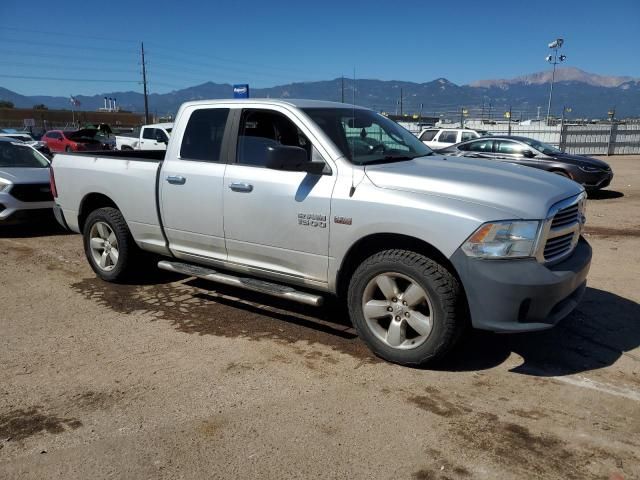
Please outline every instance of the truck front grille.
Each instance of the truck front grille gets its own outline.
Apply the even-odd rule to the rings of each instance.
[[[552,229],[556,229],[562,227],[573,224],[579,221],[579,206],[580,205],[576,204],[560,210],[556,214],[553,219],[551,226]]]
[[[542,255],[544,262],[550,262],[558,261],[568,256],[574,249],[579,239],[583,218],[585,199],[584,194],[572,201],[567,205],[565,201],[548,222],[546,229],[546,238]]]
[[[571,250],[574,236],[574,233],[570,233],[552,238],[548,240],[545,246],[544,252],[544,256],[546,261],[552,260],[556,257],[562,256],[566,253]]]
[[[40,183],[36,184],[16,184],[11,189],[10,194],[17,199],[24,202],[40,202],[53,201],[53,196],[51,192],[50,185],[47,183]]]

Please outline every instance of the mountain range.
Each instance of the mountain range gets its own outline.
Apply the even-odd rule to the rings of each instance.
[[[392,114],[397,111],[401,92],[404,113],[417,113],[421,111],[425,116],[446,113],[453,115],[462,108],[488,111],[489,107],[499,116],[511,106],[514,111],[521,111],[523,117],[534,116],[539,106],[545,115],[549,92],[550,70],[509,79],[482,80],[466,85],[457,85],[444,78],[422,83],[403,81],[386,81],[371,79],[357,79],[355,83],[355,103]],[[589,73],[576,68],[559,68],[556,72],[552,112],[558,114],[563,105],[571,107],[571,117],[605,118],[610,108],[616,108],[616,117],[640,116],[640,79],[629,77],[606,76]],[[232,96],[232,85],[207,82],[199,85],[163,94],[149,94],[149,107],[151,112],[162,115],[175,113],[181,103],[191,100],[215,98],[228,98]],[[304,98],[340,101],[342,97],[342,78],[330,80],[295,83],[251,90],[251,97],[290,98]],[[79,95],[74,98],[80,101],[82,110],[95,110],[103,106],[103,97],[116,98],[119,106],[123,109],[139,112],[143,110],[143,95],[138,92],[128,91],[124,92],[111,92],[90,96]],[[53,109],[70,109],[70,102],[68,97],[38,96],[24,96],[0,87],[0,100],[9,100],[18,108],[29,108],[37,104],[44,104]],[[354,80],[344,78],[344,101],[350,103],[354,96]]]

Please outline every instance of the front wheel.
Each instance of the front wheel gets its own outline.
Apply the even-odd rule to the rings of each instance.
[[[465,323],[462,312],[460,287],[456,278],[443,266],[422,254],[405,250],[387,250],[375,254],[363,262],[355,271],[350,282],[348,297],[349,313],[359,335],[368,345],[375,354],[389,361],[400,364],[418,366],[443,356],[455,343]]]
[[[83,235],[85,253],[90,265],[96,274],[104,280],[114,282],[124,279],[130,273],[132,251],[135,250],[136,246],[120,210],[108,207],[95,210],[88,217],[85,223]]]

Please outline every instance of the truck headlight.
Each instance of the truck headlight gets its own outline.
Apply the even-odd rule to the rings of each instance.
[[[518,258],[534,256],[540,221],[502,221],[486,223],[479,227],[462,245],[462,249],[467,256],[485,258]]]
[[[12,183],[10,181],[0,178],[0,192],[7,190]]]

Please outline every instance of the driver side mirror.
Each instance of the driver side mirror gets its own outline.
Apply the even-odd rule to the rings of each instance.
[[[268,146],[266,150],[266,168],[277,170],[290,171],[300,171],[315,174],[321,174],[324,169],[324,163],[310,161],[306,150],[300,147],[280,145],[275,146]]]
[[[528,149],[526,149],[522,151],[522,155],[527,158],[533,158],[537,155],[534,152]]]
[[[168,142],[168,141],[164,135],[160,132],[157,132],[155,136],[155,139],[157,142],[167,144]]]

